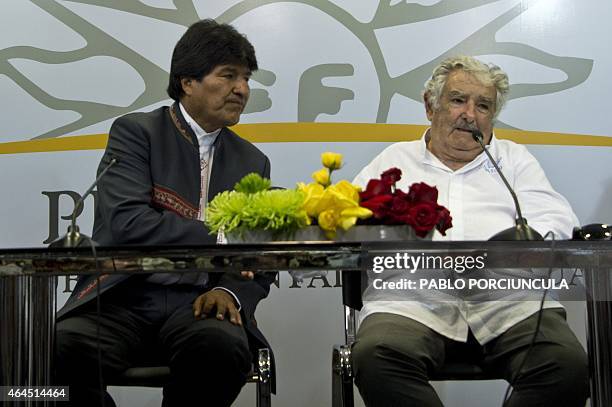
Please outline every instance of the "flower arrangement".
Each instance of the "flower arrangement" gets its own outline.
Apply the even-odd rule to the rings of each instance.
[[[342,154],[327,152],[320,157],[324,168],[313,172],[311,184],[298,183],[296,189],[271,189],[271,182],[257,174],[249,174],[236,184],[233,191],[225,191],[215,197],[209,204],[206,211],[206,224],[212,233],[242,233],[248,230],[262,230],[272,232],[273,236],[289,237],[298,230],[314,224],[318,225],[328,239],[335,239],[339,230],[346,231],[357,224],[372,225],[410,225],[418,237],[424,237],[435,228],[443,235],[452,225],[452,219],[448,210],[437,203],[438,189],[421,182],[412,184],[407,193],[396,187],[396,183],[401,179],[401,170],[392,168],[382,173],[380,179],[371,179],[364,191],[344,179],[332,184],[332,173],[342,167]]]
[[[262,178],[259,174],[251,173],[246,176],[236,184],[233,191],[225,191],[216,196],[209,204],[206,210],[206,224],[212,233],[222,232],[227,233],[236,232],[240,234],[246,230],[253,230],[257,229],[268,230],[276,234],[291,233],[310,224],[310,219],[303,208],[304,194],[298,190],[271,189],[271,180]]]
[[[438,189],[421,182],[412,184],[407,193],[394,186],[401,178],[402,172],[397,168],[391,168],[381,174],[381,179],[371,179],[368,183],[365,190],[360,193],[360,205],[373,211],[373,218],[367,223],[392,225],[405,224],[409,225],[414,229],[417,236],[424,237],[435,227],[441,234],[445,235],[446,230],[452,227],[452,218],[447,208],[437,204],[438,194]]]
[[[304,208],[307,214],[324,232],[328,239],[334,239],[338,228],[348,230],[360,219],[366,219],[372,216],[372,211],[359,205],[359,188],[344,179],[333,185],[331,179],[332,173],[342,167],[342,154],[327,152],[321,155],[323,168],[311,174],[314,182],[308,184],[298,183],[298,190],[305,194]]]

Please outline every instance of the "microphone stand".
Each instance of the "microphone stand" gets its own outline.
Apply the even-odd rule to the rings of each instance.
[[[472,130],[472,136],[475,141],[479,143],[483,150],[501,178],[506,187],[510,193],[514,202],[517,214],[515,226],[502,231],[493,236],[490,240],[507,241],[524,240],[528,241],[543,240],[541,235],[527,224],[527,220],[523,217],[519,203],[515,193],[498,166],[496,162],[484,144],[482,133],[478,130]]]
[[[101,179],[112,166],[118,162],[118,158],[112,158],[110,162],[106,166],[100,173],[92,184],[76,203],[71,216],[71,222],[67,229],[66,235],[52,242],[48,247],[57,247],[72,248],[80,246],[85,242],[92,242],[91,238],[85,235],[81,234],[78,226],[76,223],[77,214],[83,204],[85,199],[93,190]]]

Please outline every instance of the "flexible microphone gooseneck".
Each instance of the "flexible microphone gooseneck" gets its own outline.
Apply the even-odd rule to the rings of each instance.
[[[492,163],[513,199],[517,214],[516,220],[516,226],[502,231],[493,236],[490,240],[508,241],[509,240],[524,240],[528,241],[543,240],[542,236],[532,228],[528,226],[527,221],[522,215],[521,209],[516,195],[512,188],[498,166],[498,165],[484,144],[484,139],[482,133],[478,130],[471,130],[472,136],[475,141],[478,142],[490,161]]]
[[[484,139],[482,133],[478,130],[471,130],[473,139],[478,142],[499,175],[513,199],[517,215],[515,220],[516,226],[509,228],[498,233],[489,239],[495,241],[513,241],[522,240],[527,241],[544,240],[542,236],[536,231],[527,225],[527,221],[522,215],[521,209],[515,193],[494,159],[484,144]],[[540,330],[543,308],[548,290],[544,290],[537,315],[536,326],[529,346],[523,357],[515,374],[509,381],[502,403],[502,407],[506,407],[509,401],[510,390],[515,387],[516,382],[521,375],[524,365],[530,354],[533,348]],[[551,255],[554,255],[554,245],[555,241],[553,233],[553,239]],[[550,269],[549,274],[553,271]]]
[[[62,247],[71,248],[79,246],[85,240],[90,242],[91,239],[81,234],[79,228],[76,224],[77,213],[78,213],[86,198],[93,190],[101,179],[112,166],[118,162],[118,158],[113,157],[103,170],[100,173],[92,184],[80,198],[76,203],[71,216],[71,223],[68,227],[66,235],[56,240],[49,245],[49,247]]]

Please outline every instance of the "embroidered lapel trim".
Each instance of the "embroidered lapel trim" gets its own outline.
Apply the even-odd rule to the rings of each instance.
[[[177,107],[176,102],[168,109],[172,120],[175,126],[181,135],[191,144],[195,146],[190,131],[183,124],[179,118],[176,111]]]
[[[99,280],[100,283],[104,280],[110,276],[107,274],[103,274],[97,279],[93,281],[87,286],[80,291],[77,296],[77,300],[78,300],[82,299],[85,295],[89,294],[97,285]]]
[[[176,192],[162,186],[156,184],[153,186],[152,203],[160,207],[174,212],[185,218],[192,219],[197,219],[198,209],[179,196]]]

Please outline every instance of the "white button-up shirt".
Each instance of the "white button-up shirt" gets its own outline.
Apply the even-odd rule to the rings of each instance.
[[[389,168],[396,167],[402,170],[402,178],[396,186],[406,192],[413,182],[424,182],[439,189],[438,203],[448,208],[451,214],[453,226],[444,237],[436,231],[432,240],[487,240],[497,233],[515,225],[516,211],[512,198],[487,156],[483,152],[471,162],[456,171],[451,170],[427,149],[426,142],[427,131],[421,140],[410,142],[400,142],[388,147],[358,174],[353,183],[365,188],[370,178],[380,178],[380,174]],[[364,306],[360,314],[360,321],[372,313],[381,312],[392,313],[408,317],[424,324],[439,333],[454,340],[466,342],[469,328],[478,341],[483,344],[498,336],[515,324],[538,311],[540,304],[538,300],[520,301],[468,301],[454,296],[451,301],[401,301],[367,300],[374,297],[368,293],[369,285],[364,294]],[[523,215],[528,221],[530,226],[544,236],[549,231],[553,232],[556,239],[567,239],[578,222],[567,200],[553,189],[539,164],[524,146],[505,140],[498,140],[493,136],[488,148],[498,165],[517,195]],[[544,308],[561,307],[558,302],[547,299]]]
[[[207,161],[207,167],[202,169],[201,179],[206,180],[207,184],[206,189],[207,192],[210,182],[210,177],[214,154],[214,144],[221,130],[220,128],[210,133],[208,133],[189,115],[183,105],[179,103],[180,110],[186,122],[194,132],[198,140],[200,156],[201,160]],[[208,194],[206,193],[201,196],[200,208],[204,208],[207,202]],[[205,211],[201,210],[201,219],[204,220]]]

